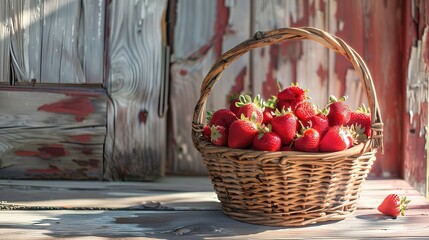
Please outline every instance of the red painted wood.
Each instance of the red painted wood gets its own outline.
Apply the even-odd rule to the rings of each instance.
[[[428,107],[427,103],[419,103],[422,110],[421,114],[407,112],[406,98],[403,102],[404,111],[402,113],[403,120],[402,125],[403,140],[402,144],[403,154],[403,176],[411,185],[422,193],[426,193],[428,184],[426,181],[427,173],[427,157],[425,147],[427,144],[424,134],[422,137],[420,132],[422,128],[427,127],[428,122],[427,115]],[[429,2],[424,0],[406,0],[403,4],[403,18],[402,25],[404,26],[403,37],[403,58],[402,77],[404,80],[402,83],[403,95],[406,96],[407,84],[407,72],[410,65],[410,60],[411,50],[418,40],[428,41],[428,39],[422,39],[424,30],[429,24],[429,18],[428,14],[429,8]],[[423,58],[428,68],[428,49],[423,49]]]

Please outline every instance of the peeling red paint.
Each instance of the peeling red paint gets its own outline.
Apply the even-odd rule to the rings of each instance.
[[[91,141],[91,135],[87,134],[79,134],[81,135],[76,135],[68,136],[71,138],[76,141],[80,142],[81,143],[87,143]]]
[[[35,173],[42,174],[57,174],[61,172],[57,169],[53,168],[48,168],[46,169],[27,169],[27,172],[35,174]]]
[[[234,84],[229,92],[229,93],[227,96],[227,101],[225,102],[230,102],[231,99],[228,99],[232,96],[235,96],[239,94],[241,94],[244,89],[244,81],[247,71],[247,67],[244,67],[238,74],[235,78],[234,83]]]
[[[146,124],[148,115],[148,111],[146,110],[141,110],[138,115],[139,122],[145,124]]]
[[[225,33],[226,32],[227,32],[229,16],[229,8],[225,6],[225,4],[224,0],[218,0],[217,3],[217,10],[216,8],[217,17],[215,23],[215,28],[214,45],[214,49],[217,57],[219,57],[222,55],[223,37]]]
[[[88,166],[88,161],[86,160],[80,160],[75,159],[71,160],[74,162],[79,166],[84,167]]]
[[[38,156],[40,153],[38,151],[24,150],[17,150],[19,151],[15,151],[15,154],[18,156],[28,157],[33,156]]]
[[[100,160],[96,159],[89,159],[88,162],[90,167],[93,168],[99,168]]]
[[[63,145],[59,144],[52,144],[52,145],[44,147],[39,148],[40,153],[45,154],[43,155],[48,154],[45,156],[56,157],[61,157],[69,155],[68,151],[65,149]]]
[[[186,76],[188,73],[189,72],[185,69],[181,69],[179,72],[180,75],[182,76]]]
[[[65,100],[60,101],[55,103],[42,105],[42,106],[38,108],[38,111],[43,111],[64,114],[68,114],[75,115],[76,121],[80,122],[84,120],[87,116],[94,112],[94,107],[90,100],[86,97],[80,96],[76,96]]]
[[[319,66],[317,70],[317,74],[320,78],[321,84],[322,86],[326,86],[328,75],[327,68],[326,70],[322,64],[319,64]]]

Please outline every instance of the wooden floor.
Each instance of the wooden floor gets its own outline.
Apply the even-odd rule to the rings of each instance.
[[[382,180],[370,179],[366,182],[355,214],[345,220],[302,227],[271,227],[248,224],[236,221],[223,214],[219,203],[207,177],[168,177],[156,182],[89,182],[67,181],[16,181],[0,180],[0,239],[54,239],[66,237],[75,237],[79,239],[106,239],[110,238],[133,239],[312,239],[357,239],[380,238],[392,239],[397,238],[420,239],[429,238],[429,202],[402,180]],[[405,195],[412,200],[405,216],[394,219],[383,216],[377,212],[376,207],[389,192]]]

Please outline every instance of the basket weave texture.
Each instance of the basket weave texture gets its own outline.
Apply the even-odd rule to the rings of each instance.
[[[375,154],[378,148],[382,147],[383,133],[383,124],[372,79],[367,67],[361,57],[341,39],[319,29],[307,27],[300,28],[283,28],[265,32],[258,32],[252,37],[244,41],[221,56],[215,63],[202,82],[200,98],[196,105],[193,118],[192,135],[195,147],[201,152],[217,196],[221,203],[224,213],[237,220],[249,223],[274,226],[301,226],[318,222],[344,219],[355,211],[361,188],[376,158]],[[220,78],[223,71],[233,62],[252,49],[291,40],[302,40],[309,39],[317,42],[346,57],[353,65],[365,90],[371,112],[372,122],[371,137],[365,142],[344,151],[329,153],[309,153],[290,151],[268,152],[215,146],[202,138],[202,133],[205,122],[205,105],[211,89]]]

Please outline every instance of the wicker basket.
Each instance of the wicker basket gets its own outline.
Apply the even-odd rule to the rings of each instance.
[[[285,28],[264,32],[258,32],[251,38],[243,42],[221,56],[213,66],[202,83],[200,100],[196,104],[193,120],[192,137],[195,145],[202,155],[218,198],[221,202],[224,213],[237,220],[249,223],[274,226],[300,226],[318,222],[344,219],[355,211],[362,185],[366,178],[374,161],[377,148],[382,147],[383,127],[376,95],[371,76],[365,64],[359,55],[343,41],[337,37],[318,29],[307,27],[301,28]],[[202,133],[205,122],[205,104],[210,91],[227,66],[252,49],[293,39],[310,39],[322,44],[347,58],[353,65],[359,76],[364,87],[371,110],[372,120],[372,137],[367,141],[344,151],[329,153],[309,153],[290,151],[268,152],[215,146],[203,139]]]

